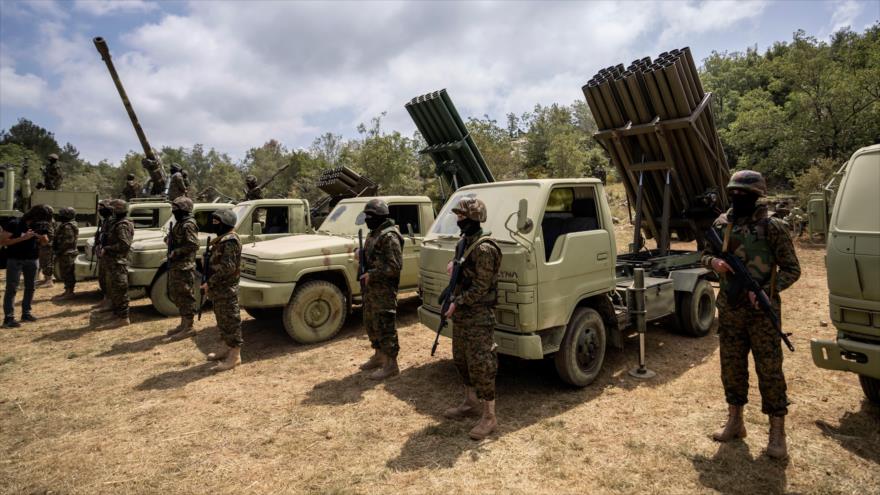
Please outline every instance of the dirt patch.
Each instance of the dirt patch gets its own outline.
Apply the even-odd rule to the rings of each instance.
[[[195,338],[165,345],[160,338],[177,320],[160,318],[145,299],[134,302],[131,328],[104,330],[89,326],[88,307],[98,300],[95,283],[80,284],[78,298],[58,305],[48,300],[62,289],[38,289],[35,310],[41,321],[3,332],[0,353],[0,493],[268,493],[291,492],[350,493],[711,493],[877,493],[880,489],[880,411],[864,401],[855,375],[821,370],[811,364],[809,338],[834,336],[834,328],[819,324],[829,318],[822,247],[798,246],[805,275],[793,288],[783,293],[785,322],[798,352],[785,354],[785,369],[793,403],[788,421],[791,462],[774,462],[761,455],[768,427],[754,381],[746,414],[749,435],[743,442],[721,447],[706,436],[724,421],[725,409],[719,375],[717,336],[690,339],[661,326],[651,326],[648,337],[648,366],[659,374],[656,379],[640,383],[626,374],[637,362],[637,341],[629,337],[624,351],[609,351],[604,371],[591,387],[575,390],[560,383],[550,363],[502,359],[498,381],[499,432],[481,444],[466,438],[473,421],[446,421],[439,413],[460,398],[449,340],[442,340],[436,358],[428,356],[433,335],[417,322],[418,299],[410,296],[400,301],[401,376],[382,384],[372,383],[356,368],[370,353],[358,310],[350,316],[341,334],[331,342],[309,346],[295,345],[278,321],[244,318],[244,364],[232,373],[213,375],[203,357],[220,342],[212,313],[204,314]],[[622,226],[618,238],[630,240],[632,232]]]

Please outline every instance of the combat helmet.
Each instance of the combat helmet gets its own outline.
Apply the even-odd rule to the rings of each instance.
[[[365,205],[364,210],[364,214],[372,216],[382,216],[382,217],[390,215],[390,211],[388,206],[386,202],[380,199],[372,199]]]
[[[759,172],[750,170],[742,170],[736,172],[732,175],[727,187],[728,190],[738,189],[756,194],[760,197],[766,196],[767,191],[767,187],[765,179]]]
[[[131,181],[135,179],[135,175],[130,173],[131,174],[127,174],[126,179],[127,181]]]
[[[175,163],[171,163],[169,167],[172,173],[180,172],[182,169],[182,168],[179,164]]]
[[[172,201],[172,210],[181,210],[190,213],[192,212],[194,207],[193,202],[189,197],[185,196],[180,196]]]
[[[113,199],[109,201],[109,206],[112,210],[115,215],[121,215],[127,213],[128,209],[128,205],[127,202],[121,199]]]
[[[56,161],[59,160],[59,156],[55,153],[52,153],[47,156],[48,159]]]
[[[482,223],[486,221],[487,217],[487,212],[485,204],[480,200],[476,198],[462,198],[456,206],[452,208],[452,212],[458,214],[462,215],[472,220]]]
[[[232,211],[228,209],[218,210],[212,213],[212,218],[216,218],[220,223],[229,227],[232,228],[234,227],[237,219],[236,215]]]
[[[76,214],[76,210],[72,207],[65,207],[60,210],[58,215],[61,220],[65,221],[69,221],[74,219]]]
[[[246,183],[248,186],[253,187],[257,185],[257,178],[253,175],[247,175],[245,179]]]

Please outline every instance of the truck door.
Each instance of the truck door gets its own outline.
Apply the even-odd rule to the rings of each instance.
[[[428,225],[422,225],[419,204],[391,204],[389,208],[391,217],[399,228],[404,237],[403,260],[403,268],[401,273],[400,288],[412,288],[418,286],[418,264],[419,254],[424,236],[423,229],[427,229]],[[409,234],[411,228],[412,238]]]
[[[536,249],[540,303],[538,311],[538,328],[565,324],[575,303],[585,294],[599,292],[613,286],[614,243],[608,230],[609,226],[604,225],[595,186],[568,186],[562,185],[551,190],[536,241]]]
[[[256,241],[268,240],[286,236],[291,234],[291,213],[289,205],[281,206],[260,206],[256,208],[252,217],[256,223],[258,220],[262,225],[262,234],[256,237]],[[247,240],[243,239],[244,242],[253,242],[249,236]]]

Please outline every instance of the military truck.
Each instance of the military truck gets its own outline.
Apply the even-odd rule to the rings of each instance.
[[[17,176],[15,166],[3,163],[0,167],[0,223],[12,217],[19,217],[32,206],[42,204],[52,206],[56,213],[63,207],[73,207],[76,211],[76,221],[85,226],[97,224],[97,207],[98,195],[97,191],[78,191],[31,189],[29,179],[25,178],[21,179]]]
[[[831,319],[837,330],[836,340],[812,339],[811,352],[814,363],[821,368],[857,373],[864,393],[872,402],[880,404],[880,196],[877,189],[880,184],[880,144],[857,150],[842,170],[841,178],[830,219],[826,256],[827,278]]]
[[[308,232],[311,228],[308,202],[300,199],[262,199],[242,202],[235,205],[223,203],[199,203],[194,210],[194,215],[199,227],[199,236],[200,242],[199,255],[203,254],[206,240],[210,235],[210,214],[218,209],[231,208],[237,218],[235,229],[244,245],[250,245],[261,241]],[[154,233],[133,243],[128,270],[129,287],[130,293],[133,297],[149,296],[155,309],[165,316],[174,316],[179,314],[177,307],[168,299],[167,262],[167,246],[164,240],[164,232]],[[198,287],[194,287],[196,299],[200,301]],[[201,274],[201,258],[198,258],[198,269]]]
[[[172,215],[171,210],[171,204],[164,199],[149,199],[133,199],[129,204],[129,217],[132,221],[136,230],[159,230],[168,222]],[[78,250],[83,254],[88,240],[93,239],[97,230],[97,226],[80,227],[77,243]]]
[[[328,340],[337,334],[342,327],[354,303],[360,302],[361,290],[357,277],[358,261],[354,251],[358,246],[358,231],[363,230],[366,236],[363,212],[364,205],[374,197],[360,197],[341,200],[325,219],[315,234],[300,235],[245,245],[242,254],[239,300],[242,307],[252,316],[258,319],[281,318],[285,329],[294,341],[305,344]],[[423,238],[434,218],[434,211],[430,198],[423,196],[380,196],[388,203],[391,215],[405,237],[403,253],[404,263],[400,283],[401,291],[418,288],[418,258]]]

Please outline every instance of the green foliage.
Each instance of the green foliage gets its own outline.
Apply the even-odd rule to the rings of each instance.
[[[18,144],[24,148],[32,151],[38,156],[40,160],[45,160],[47,156],[52,153],[61,154],[62,150],[55,139],[54,134],[24,118],[20,118],[16,124],[12,126],[7,130],[0,131],[0,144]],[[69,147],[75,151],[75,148],[68,144]]]
[[[794,189],[800,205],[807,205],[811,193],[822,191],[832,178],[835,172],[842,166],[844,162],[828,158],[819,158],[805,171],[793,179]]]

